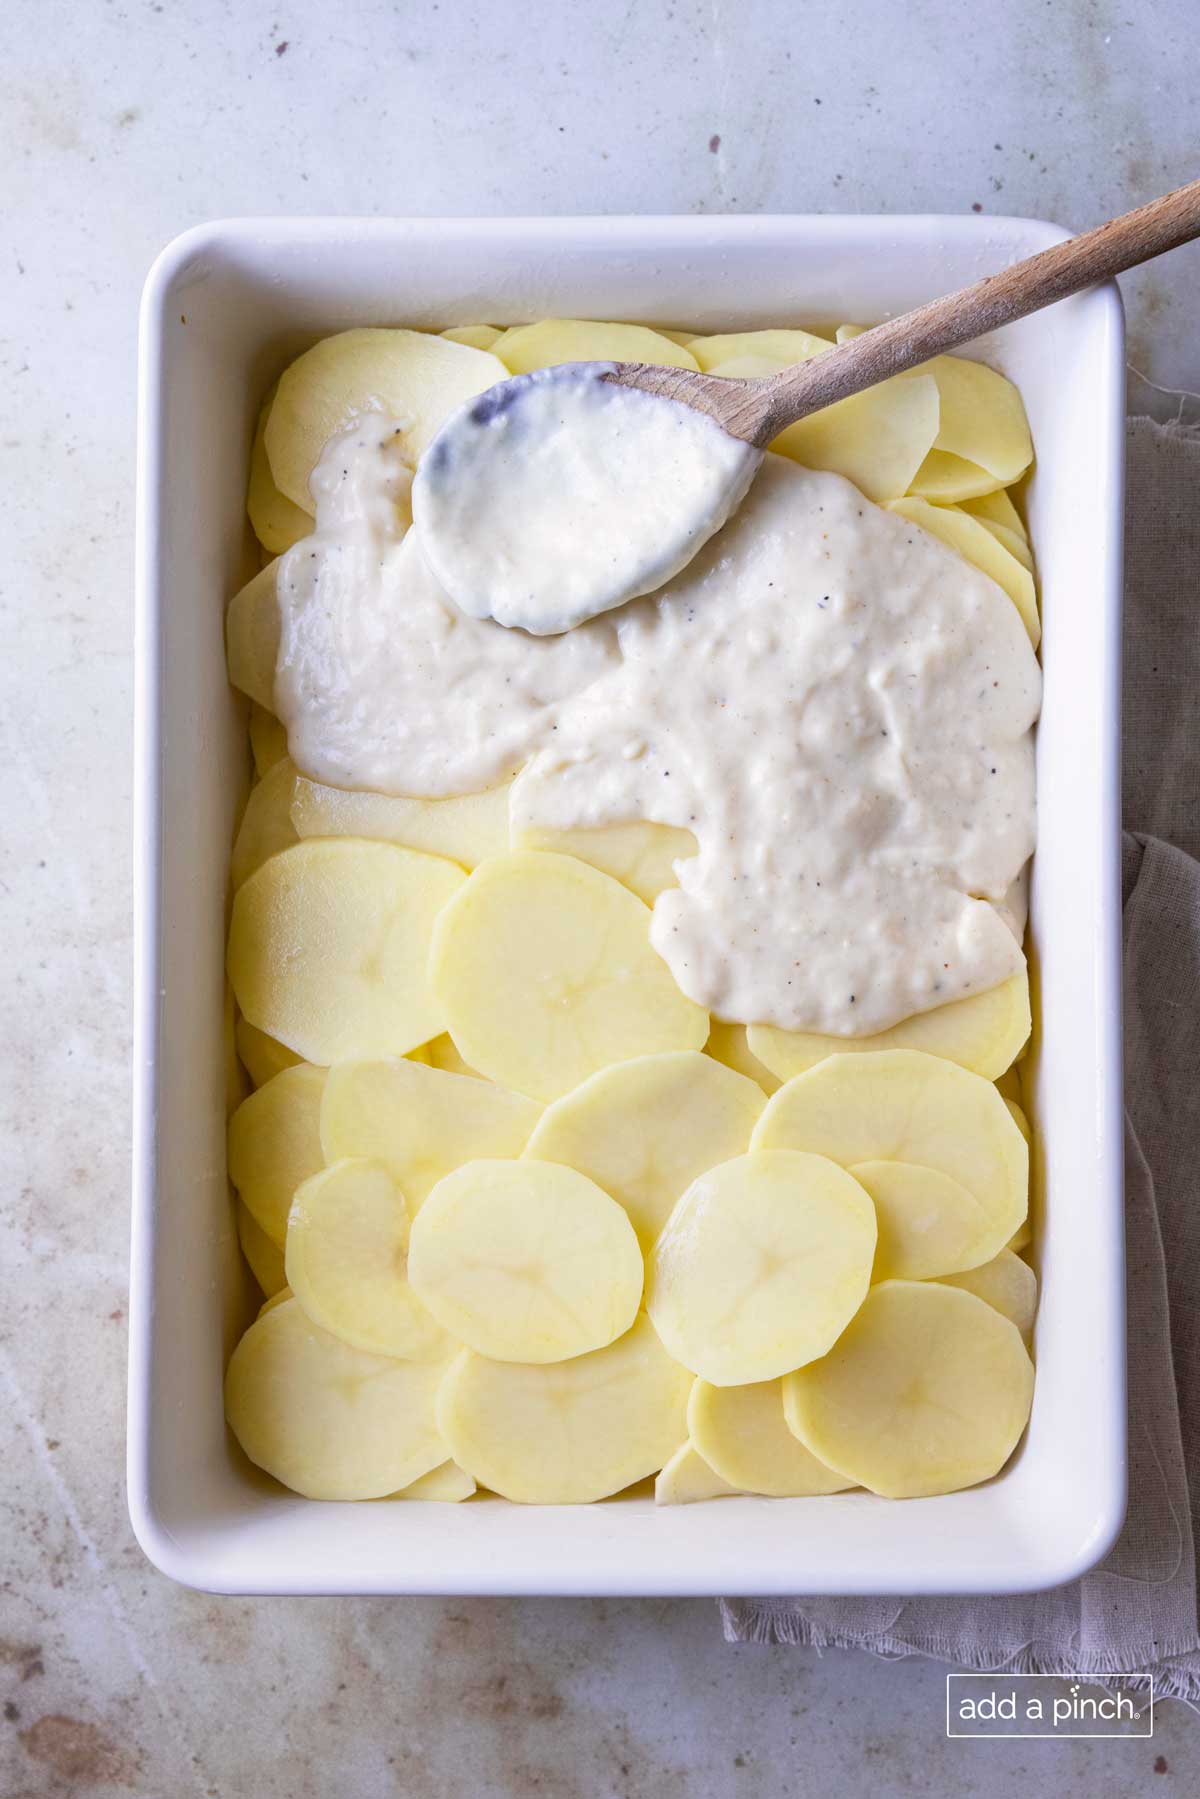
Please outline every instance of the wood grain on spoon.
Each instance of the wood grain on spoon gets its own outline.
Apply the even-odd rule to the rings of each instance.
[[[619,363],[607,379],[689,404],[712,417],[730,434],[763,449],[789,424],[1100,282],[1200,236],[1200,183],[1199,179],[1129,213],[881,325],[813,359],[760,380],[731,379],[670,367]]]

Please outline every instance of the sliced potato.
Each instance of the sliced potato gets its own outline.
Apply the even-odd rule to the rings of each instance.
[[[466,1162],[487,1158],[515,1158],[522,1153],[542,1109],[526,1096],[478,1078],[469,1078],[405,1058],[341,1063],[330,1071],[321,1112],[321,1136],[326,1158],[331,1161],[348,1156],[368,1156],[386,1165],[414,1214],[436,1183]]]
[[[222,1038],[224,1081],[225,1118],[229,1119],[247,1095],[247,1084],[243,1067],[237,1053],[236,1034],[237,1013],[231,986],[227,979],[223,984]]]
[[[599,1071],[546,1109],[529,1142],[525,1156],[567,1165],[588,1176],[625,1209],[644,1248],[649,1250],[681,1195],[701,1173],[744,1152],[766,1099],[758,1086],[697,1051],[680,1051],[632,1059]]]
[[[1016,1059],[1030,1036],[1031,1024],[1028,972],[1023,969],[998,986],[911,1017],[881,1032],[853,1038],[781,1030],[773,1026],[751,1025],[746,1033],[750,1052],[781,1080],[791,1079],[833,1054],[876,1052],[907,1047],[940,1056],[989,1079],[995,1079]]]
[[[296,1190],[289,1215],[286,1245],[287,1281],[309,1318],[343,1342],[378,1355],[410,1360],[446,1360],[454,1347],[418,1297],[408,1277],[409,1217],[402,1193],[381,1163],[360,1159],[342,1159],[302,1183]]]
[[[1005,1464],[1027,1423],[1032,1399],[1033,1368],[1016,1327],[975,1295],[938,1283],[887,1281],[872,1288],[861,1308],[828,1356],[789,1375],[783,1384],[787,1424],[811,1453],[852,1480],[885,1497],[901,1498],[952,1492],[990,1478]]]
[[[470,870],[487,857],[504,853],[509,847],[508,785],[484,792],[439,800],[405,798],[360,791],[343,791],[298,776],[292,806],[291,819],[300,838],[348,836],[387,842],[445,857]]]
[[[269,712],[274,712],[274,682],[281,632],[281,621],[277,593],[278,557],[259,571],[231,600],[226,615],[226,641],[229,682]]]
[[[445,329],[439,335],[450,341],[461,343],[479,350],[490,351],[503,333],[502,328],[487,324],[469,324]]]
[[[700,1049],[708,1034],[708,1015],[677,988],[669,971],[649,943],[649,909],[617,882],[574,858],[524,850],[488,860],[476,869],[437,920],[430,964],[433,986],[455,1044],[467,1062],[489,1077],[544,1101],[556,1098],[608,1064],[670,1049]]]
[[[297,776],[294,766],[287,757],[272,767],[250,791],[234,843],[231,858],[231,881],[236,890],[272,856],[296,843],[298,839],[291,817],[291,804]]]
[[[1037,1312],[1038,1286],[1036,1275],[1027,1263],[1009,1249],[1004,1249],[996,1257],[977,1267],[941,1277],[942,1284],[953,1285],[972,1293],[993,1307],[1015,1325],[1028,1346]]]
[[[1002,484],[997,477],[979,465],[938,449],[933,449],[927,455],[910,482],[909,493],[934,503],[948,505],[987,495],[999,489]]]
[[[700,1378],[694,1385],[689,1399],[688,1422],[691,1442],[713,1471],[737,1490],[778,1497],[823,1495],[844,1490],[854,1483],[823,1465],[801,1444],[788,1427],[784,1414],[782,1382],[778,1379],[738,1386],[715,1386]]]
[[[260,410],[251,450],[247,499],[247,511],[252,528],[261,545],[273,555],[279,555],[316,528],[312,510],[303,510],[279,491],[272,476],[265,444],[266,425],[277,386],[272,384]]]
[[[594,361],[631,362],[696,369],[697,363],[687,349],[657,331],[644,326],[570,319],[550,319],[507,329],[494,345],[494,353],[514,376],[556,364]]]
[[[257,1221],[244,1202],[239,1199],[237,1206],[237,1227],[240,1246],[255,1280],[268,1302],[286,1288],[286,1275],[282,1248]]]
[[[508,370],[493,354],[431,334],[401,329],[357,328],[324,338],[292,363],[280,378],[266,427],[265,440],[272,476],[283,494],[304,510],[313,505],[309,479],[327,442],[366,412],[392,415],[401,431],[400,451],[412,467],[449,415],[475,395],[507,378]]]
[[[286,1068],[297,1066],[302,1060],[285,1046],[259,1030],[239,1015],[236,1024],[236,1042],[238,1054],[249,1075],[254,1088],[262,1087]]]
[[[951,506],[931,504],[922,498],[906,497],[892,502],[889,508],[941,540],[992,579],[1006,592],[1017,608],[1035,649],[1040,639],[1040,622],[1033,574],[998,539],[985,522]]]
[[[704,1053],[756,1082],[767,1096],[776,1091],[781,1083],[779,1078],[750,1050],[746,1025],[726,1022],[713,1018],[710,1022],[710,1031]]]
[[[254,1321],[235,1349],[225,1379],[226,1416],[248,1459],[290,1488],[310,1498],[333,1500],[368,1499],[396,1492],[446,1460],[446,1450],[435,1424],[435,1402],[446,1364],[404,1361],[371,1355],[346,1344],[314,1325],[294,1298]]]
[[[870,499],[880,504],[903,496],[930,449],[938,430],[938,390],[929,376],[918,375],[891,379],[825,408],[789,427],[772,442],[771,449],[809,467],[834,472],[847,477]]]
[[[977,1263],[990,1258],[1004,1245],[1026,1215],[1028,1194],[1028,1149],[1002,1098],[989,1082],[942,1058],[905,1048],[869,1055],[837,1054],[784,1084],[767,1105],[752,1138],[752,1149],[789,1148],[827,1157],[847,1168],[878,1161],[910,1163],[938,1171],[967,1188],[980,1208],[974,1258]]]
[[[486,1078],[464,1061],[448,1032],[442,1033],[424,1046],[424,1058],[430,1066],[449,1072],[481,1080]]]
[[[646,1316],[641,1313],[630,1331],[607,1347],[566,1361],[535,1366],[493,1361],[466,1350],[450,1367],[438,1396],[438,1426],[455,1460],[487,1488],[519,1503],[576,1504],[602,1499],[660,1470],[687,1436],[686,1408],[693,1377],[667,1354]]]
[[[260,778],[265,776],[271,768],[288,755],[287,734],[280,720],[255,701],[250,706],[249,733],[256,771]]]
[[[396,1500],[424,1500],[448,1503],[460,1503],[473,1496],[477,1489],[475,1480],[452,1460],[448,1460],[388,1498]]]
[[[670,1355],[716,1386],[728,1386],[770,1380],[825,1353],[853,1316],[868,1289],[876,1242],[875,1212],[868,1195],[854,1178],[826,1157],[784,1149],[767,1149],[735,1158],[701,1175],[678,1202],[655,1248],[648,1274],[647,1309]]]
[[[1034,565],[1032,552],[1024,535],[993,519],[982,518],[978,519],[1005,549],[1033,575]]]
[[[925,1279],[974,1266],[986,1258],[996,1236],[994,1222],[969,1189],[940,1170],[902,1161],[872,1160],[853,1165],[851,1170],[875,1203],[879,1234],[872,1279],[877,1281],[888,1278]]]
[[[323,839],[304,841],[272,857],[235,893],[227,965],[238,1003],[248,1020],[312,1063],[326,1066],[341,1060],[404,1053],[443,1031],[448,1019],[426,973],[435,919],[466,877],[451,861],[391,845],[355,839]]]
[[[836,332],[836,342],[840,344],[864,334],[873,327],[866,325],[846,323],[838,326]]]
[[[937,383],[940,402],[940,422],[935,449],[981,467],[995,478],[995,485],[1005,487],[1018,480],[1032,462],[1033,450],[1024,404],[1018,389],[1003,375],[981,363],[962,357],[940,356],[922,367]]]
[[[297,1187],[324,1166],[320,1137],[320,1110],[327,1070],[303,1064],[282,1071],[244,1101],[230,1120],[228,1136],[228,1175],[246,1207],[269,1237],[282,1249],[286,1235],[288,1213]]]
[[[1032,1134],[1028,1119],[1022,1107],[1014,1100],[1006,1097],[1005,1102],[1027,1145],[1032,1145]]]
[[[281,1289],[265,1299],[259,1309],[257,1316],[261,1317],[294,1297],[290,1288],[285,1284]]]
[[[828,351],[832,346],[830,340],[800,329],[766,329],[690,338],[687,346],[699,367],[706,372],[720,372],[721,366],[735,360],[752,357],[764,363],[769,361],[779,368],[796,365]]]
[[[683,1443],[662,1468],[655,1481],[655,1505],[686,1504],[713,1498],[737,1495],[739,1490],[722,1479],[703,1459],[691,1441]]]
[[[1005,527],[1028,543],[1028,531],[1009,493],[1004,489],[998,489],[988,494],[961,501],[962,509],[973,516]]]
[[[1031,1220],[1027,1217],[1010,1239],[1006,1247],[1014,1253],[1018,1253],[1024,1250],[1032,1241],[1032,1231]]]
[[[645,1271],[635,1235],[621,1207],[588,1178],[573,1169],[543,1161],[472,1160],[437,1183],[413,1222],[408,1271],[414,1290],[447,1332],[480,1354],[496,1360],[534,1364],[557,1362],[602,1348],[630,1329],[640,1306]]]
[[[629,823],[571,830],[556,830],[512,821],[511,840],[513,849],[541,850],[574,857],[607,874],[635,893],[646,905],[652,905],[661,892],[679,885],[674,862],[691,858],[698,854],[698,843],[692,831],[642,820]]]

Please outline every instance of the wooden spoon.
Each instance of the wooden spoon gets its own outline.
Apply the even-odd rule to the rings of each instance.
[[[763,449],[786,427],[830,405],[1200,237],[1200,180],[1196,180],[1097,228],[1023,260],[1005,270],[880,325],[811,360],[761,379],[731,379],[676,368],[618,363],[608,380],[680,401],[706,413],[733,436]]]

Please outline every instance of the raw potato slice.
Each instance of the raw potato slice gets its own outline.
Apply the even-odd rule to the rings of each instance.
[[[691,338],[687,346],[699,367],[706,372],[722,372],[721,365],[737,360],[751,357],[770,362],[777,368],[797,365],[832,348],[830,340],[800,329],[766,329]]]
[[[223,1055],[225,1114],[227,1121],[247,1095],[247,1084],[236,1046],[236,1023],[237,1011],[231,987],[227,979],[223,985],[222,1042]]]
[[[231,600],[226,614],[226,636],[228,675],[231,684],[267,710],[274,712],[274,682],[281,632],[281,623],[277,595],[278,557],[258,572]]]
[[[272,856],[298,842],[298,836],[292,822],[291,805],[297,777],[294,765],[284,757],[251,789],[234,843],[231,860],[231,879],[236,890]]]
[[[239,1200],[237,1206],[237,1227],[240,1246],[256,1282],[268,1301],[286,1287],[286,1275],[282,1248],[268,1234],[258,1222],[243,1201]]]
[[[290,1288],[285,1284],[281,1289],[265,1299],[256,1316],[261,1317],[294,1297]]]
[[[320,1110],[327,1070],[303,1064],[280,1073],[244,1101],[230,1120],[228,1136],[228,1175],[247,1208],[270,1238],[282,1249],[286,1235],[288,1214],[296,1188],[325,1165],[320,1140]]]
[[[674,862],[693,858],[698,852],[698,842],[689,830],[647,821],[635,821],[630,823],[572,830],[555,830],[513,822],[511,829],[512,849],[542,850],[574,857],[619,881],[650,907],[661,892],[679,885]]]
[[[452,1460],[448,1460],[388,1498],[395,1500],[424,1500],[451,1503],[460,1503],[473,1496],[477,1489],[475,1480]]]
[[[997,487],[1005,487],[1018,480],[1032,462],[1033,450],[1024,404],[1017,388],[1000,373],[981,363],[965,358],[941,355],[923,367],[937,383],[940,401],[940,422],[935,449],[979,466],[991,474]]]
[[[766,1100],[760,1089],[746,1078],[699,1053],[685,1051],[638,1058],[601,1070],[547,1109],[529,1141],[525,1156],[563,1164],[582,1172],[624,1207],[644,1249],[650,1249],[680,1196],[699,1174],[744,1152]]]
[[[686,1411],[692,1376],[669,1357],[644,1313],[629,1332],[607,1347],[567,1361],[537,1366],[492,1361],[466,1350],[450,1367],[438,1396],[437,1424],[454,1458],[483,1485],[515,1502],[535,1504],[579,1504],[602,1499],[660,1470],[687,1436]]]
[[[352,839],[305,841],[272,857],[235,893],[227,965],[239,1006],[250,1021],[312,1063],[327,1066],[340,1060],[406,1053],[445,1029],[447,1019],[427,976],[429,948],[437,916],[466,878],[452,862],[395,846]]]
[[[879,1160],[912,1163],[939,1171],[970,1190],[982,1214],[973,1260],[980,1263],[998,1252],[1026,1216],[1028,1192],[1028,1149],[1002,1098],[989,1082],[942,1058],[902,1048],[869,1055],[837,1054],[786,1083],[767,1105],[752,1138],[753,1149],[789,1148],[826,1156],[846,1167]]]
[[[895,378],[828,407],[785,429],[769,447],[809,467],[838,473],[849,479],[871,500],[881,504],[904,495],[930,449],[938,429],[938,389],[931,377],[920,375]]]
[[[508,370],[494,355],[435,335],[403,329],[358,328],[325,338],[291,364],[281,377],[266,427],[265,440],[272,474],[280,491],[304,510],[313,504],[308,480],[327,442],[365,413],[382,413],[393,416],[401,432],[401,455],[412,467],[449,415],[474,396],[508,377]]]
[[[720,1497],[737,1495],[739,1490],[722,1479],[704,1460],[691,1442],[684,1442],[662,1469],[655,1480],[655,1505],[685,1504]]]
[[[430,1066],[449,1072],[481,1080],[485,1078],[464,1061],[448,1033],[442,1033],[423,1048],[425,1057]]]
[[[1024,523],[1008,492],[1002,488],[985,495],[965,500],[962,504],[962,509],[975,517],[1002,525],[1019,536],[1028,546],[1028,534]]]
[[[1034,570],[1032,551],[1023,535],[992,519],[980,518],[978,522],[982,523],[1003,547],[1032,574]]]
[[[909,497],[893,501],[889,508],[940,539],[991,578],[1007,593],[1019,612],[1035,649],[1040,639],[1040,624],[1034,580],[1030,571],[1000,543],[984,522],[951,506],[933,505],[921,498]]]
[[[840,344],[864,334],[872,327],[866,325],[846,323],[838,326],[836,333],[836,342]]]
[[[292,804],[292,821],[300,838],[349,836],[393,843],[447,858],[470,870],[487,857],[504,853],[509,847],[508,785],[470,795],[439,800],[405,798],[360,791],[345,791],[298,777]]]
[[[658,1242],[649,1268],[647,1309],[669,1354],[717,1387],[769,1380],[826,1353],[853,1316],[868,1289],[876,1242],[876,1216],[868,1195],[854,1178],[826,1157],[785,1149],[765,1149],[727,1161],[697,1179],[676,1206]]]
[[[878,1240],[872,1279],[925,1279],[973,1267],[986,1258],[996,1236],[990,1217],[968,1188],[939,1170],[902,1161],[872,1160],[853,1165],[850,1171],[871,1196],[877,1210]]]
[[[656,331],[644,326],[569,319],[551,319],[508,329],[495,344],[494,353],[514,375],[557,364],[594,361],[631,362],[695,369],[698,365],[687,349]]]
[[[750,1051],[781,1080],[787,1080],[834,1054],[876,1052],[907,1047],[943,1057],[988,1079],[995,1079],[1013,1063],[1030,1036],[1031,1018],[1027,970],[1021,971],[996,987],[917,1015],[881,1032],[852,1039],[816,1033],[790,1032],[771,1026],[751,1025],[746,1033]]]
[[[438,1182],[414,1221],[409,1252],[409,1276],[415,1291],[446,1331],[478,1353],[495,1360],[535,1364],[557,1362],[603,1348],[630,1329],[640,1306],[645,1269],[634,1233],[621,1208],[594,1183],[572,1168],[545,1162],[488,1159],[469,1162]]]
[[[1028,1119],[1023,1109],[1016,1101],[1006,1097],[1005,1102],[1027,1145],[1032,1145],[1032,1134]]]
[[[543,1101],[557,1098],[603,1067],[644,1054],[701,1047],[708,1034],[708,1014],[683,994],[650,944],[648,909],[617,882],[574,858],[537,852],[516,852],[481,864],[436,921],[430,967],[433,986],[460,1054],[482,1073]]]
[[[1038,1287],[1036,1275],[1026,1262],[1011,1250],[1005,1248],[995,1258],[980,1266],[941,1277],[941,1284],[952,1285],[972,1293],[993,1307],[1016,1326],[1027,1346],[1030,1342],[1037,1311]]]
[[[260,778],[288,754],[287,733],[281,722],[257,702],[252,702],[250,710],[249,733],[256,770]]]
[[[792,1434],[784,1416],[782,1383],[779,1379],[744,1385],[718,1387],[700,1378],[693,1387],[687,1412],[691,1442],[718,1476],[731,1483],[736,1490],[777,1497],[822,1495],[844,1490],[854,1483],[820,1463]]]
[[[265,430],[276,390],[275,383],[269,391],[260,410],[251,450],[247,502],[247,513],[256,536],[263,547],[273,555],[281,554],[316,528],[312,511],[302,509],[279,491],[272,476],[265,444]]]
[[[368,1156],[386,1165],[414,1214],[439,1180],[467,1162],[485,1158],[517,1158],[525,1146],[542,1110],[535,1101],[494,1084],[400,1058],[343,1063],[329,1072],[321,1115],[321,1138],[327,1161],[349,1156]]]
[[[862,1486],[885,1497],[902,1498],[953,1492],[990,1478],[1005,1464],[1027,1423],[1032,1399],[1033,1368],[1016,1327],[975,1295],[938,1283],[887,1281],[873,1288],[850,1326],[825,1359],[790,1374],[783,1384],[788,1426],[815,1456]]]
[[[943,451],[935,449],[929,452],[910,483],[909,493],[938,504],[953,504],[994,492],[1002,485],[996,477],[978,465]]]
[[[1014,1253],[1020,1253],[1032,1242],[1032,1232],[1031,1221],[1028,1217],[1013,1235],[1005,1247]]]
[[[726,1022],[713,1018],[710,1023],[710,1034],[703,1053],[755,1081],[768,1096],[778,1089],[781,1080],[750,1050],[746,1025]]]
[[[435,1422],[435,1401],[447,1364],[401,1361],[367,1354],[339,1341],[310,1321],[295,1298],[275,1308],[252,1324],[235,1349],[225,1379],[226,1416],[248,1459],[298,1493],[314,1499],[347,1500],[377,1498],[403,1488],[447,1459]]]
[[[446,329],[439,334],[445,339],[467,345],[478,350],[490,351],[503,333],[501,328],[488,324],[470,324]]]
[[[363,1159],[344,1159],[312,1177],[297,1188],[289,1216],[286,1247],[286,1279],[309,1318],[343,1342],[377,1355],[417,1361],[447,1360],[453,1347],[413,1290],[406,1272],[410,1225],[404,1198],[383,1165]]]
[[[301,1059],[290,1050],[253,1026],[243,1017],[239,1016],[236,1025],[236,1042],[238,1054],[255,1088],[262,1087],[285,1069],[299,1065]]]

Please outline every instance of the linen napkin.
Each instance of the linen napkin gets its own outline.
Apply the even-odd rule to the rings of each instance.
[[[1129,422],[1126,554],[1124,774],[1124,937],[1130,1462],[1129,1506],[1122,1533],[1107,1559],[1081,1580],[1050,1592],[1016,1597],[727,1599],[720,1603],[728,1640],[862,1649],[883,1657],[923,1654],[967,1669],[1092,1674],[1154,1672],[1156,1694],[1200,1701],[1196,1544],[1200,1535],[1200,1110],[1200,432],[1136,417]]]

